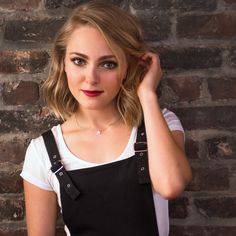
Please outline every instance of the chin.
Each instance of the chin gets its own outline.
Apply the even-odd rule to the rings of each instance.
[[[81,104],[81,102],[79,106],[81,109],[92,110],[101,110],[105,108],[106,106],[106,105],[99,103],[101,104]]]
[[[84,101],[83,99],[79,100],[78,98],[79,107],[82,109],[91,110],[102,110],[116,107],[116,104],[115,99],[111,100],[105,99],[89,101],[88,100]]]

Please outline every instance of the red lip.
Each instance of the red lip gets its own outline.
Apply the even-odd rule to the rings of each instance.
[[[104,92],[103,91],[91,90],[81,90],[86,96],[91,97],[95,97],[100,95]]]

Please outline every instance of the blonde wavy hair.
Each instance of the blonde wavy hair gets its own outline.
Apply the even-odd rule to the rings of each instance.
[[[145,68],[140,63],[140,57],[147,51],[147,47],[144,42],[140,25],[135,17],[117,6],[100,1],[91,1],[81,5],[74,10],[71,15],[57,34],[53,45],[51,57],[51,65],[48,78],[43,85],[43,95],[48,105],[57,117],[66,120],[80,108],[78,103],[71,93],[68,87],[66,75],[64,69],[64,60],[66,53],[67,43],[73,31],[81,25],[88,25],[94,27],[99,30],[108,44],[117,59],[120,72],[124,63],[121,59],[120,48],[125,54],[128,65],[126,76],[122,84],[116,100],[117,108],[125,123],[131,126],[138,126],[142,119],[142,109],[137,94],[137,88],[143,75],[145,72]]]

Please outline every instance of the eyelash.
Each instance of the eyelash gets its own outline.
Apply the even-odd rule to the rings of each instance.
[[[117,62],[110,60],[111,61],[107,60],[109,61],[104,61],[100,63],[100,67],[101,66],[106,69],[109,70],[111,70],[117,68],[118,65]],[[85,66],[86,64],[86,60],[85,60],[82,58],[75,57],[77,58],[72,58],[71,60],[75,65],[80,66]]]
[[[72,58],[71,60],[74,64],[78,66],[82,66],[86,64],[86,61],[84,59],[80,58],[75,57],[77,58]]]
[[[104,68],[107,69],[111,69],[109,70],[115,69],[118,65],[116,62],[112,61],[105,61],[101,63]],[[108,67],[104,66],[106,65],[110,65]]]

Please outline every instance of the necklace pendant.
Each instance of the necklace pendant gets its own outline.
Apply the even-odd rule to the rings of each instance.
[[[102,131],[101,130],[97,130],[96,133],[97,135],[101,135],[102,133]]]

